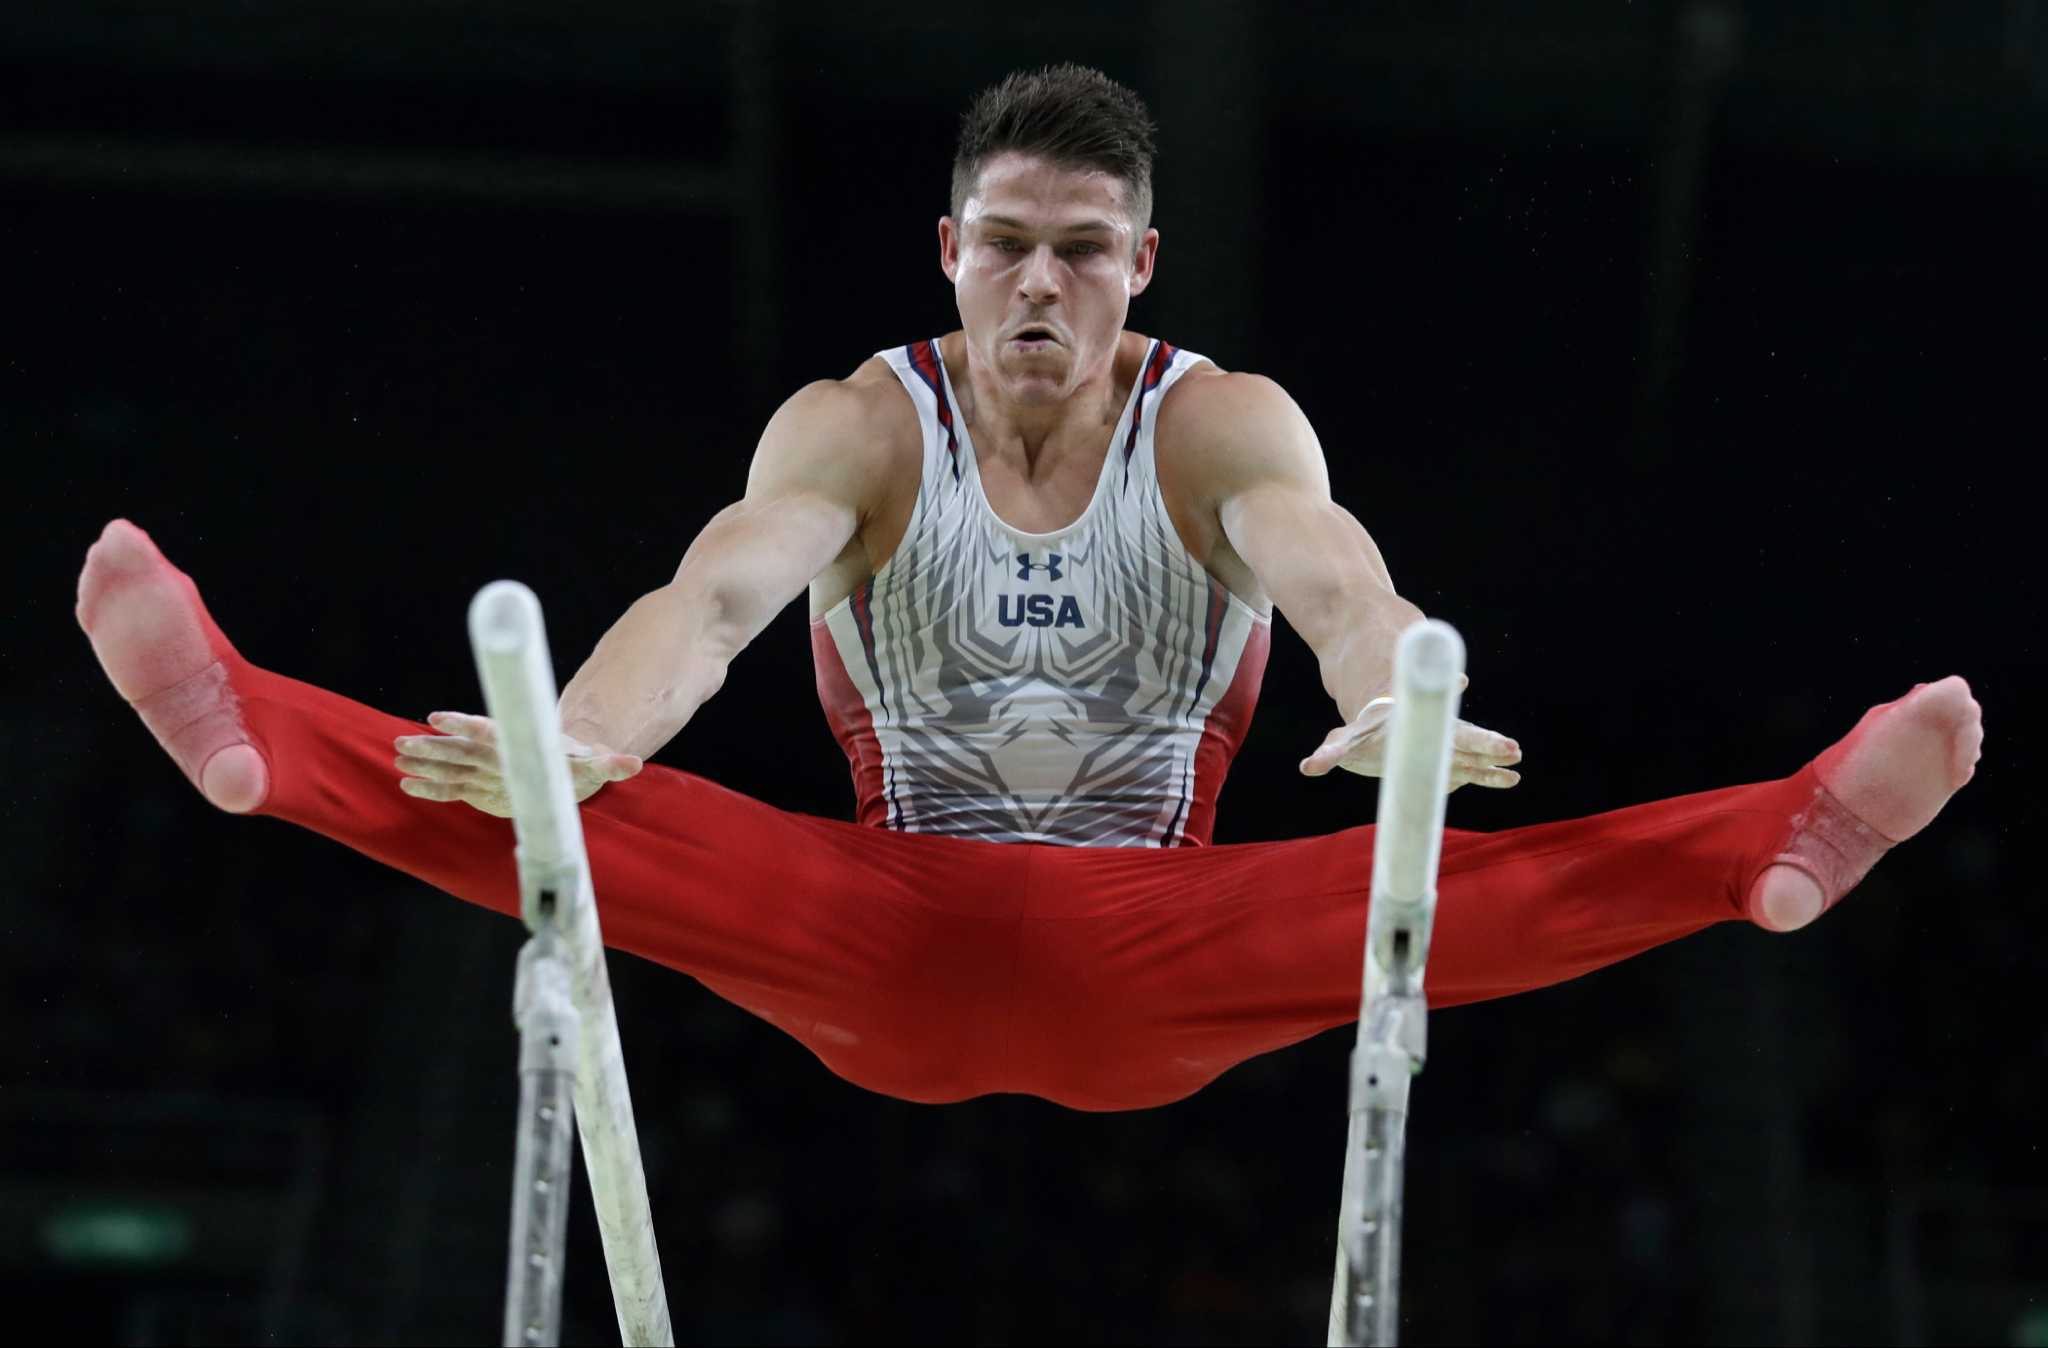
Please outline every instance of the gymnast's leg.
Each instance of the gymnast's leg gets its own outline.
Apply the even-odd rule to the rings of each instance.
[[[1425,980],[1430,1005],[1444,1007],[1553,985],[1726,920],[1745,919],[1775,931],[1806,924],[1848,892],[1889,847],[1919,831],[1972,774],[1982,738],[1979,710],[1962,679],[1946,679],[1871,710],[1845,738],[1788,779],[1691,795],[1574,820],[1488,834],[1447,830],[1440,863],[1439,902]],[[1164,1103],[1190,1093],[1236,1063],[1357,1018],[1374,831],[1368,827],[1310,839],[1137,854],[1069,848],[1043,860],[1026,898],[1013,1069],[1037,1091],[1081,1108],[1116,1109]]]
[[[988,1040],[1005,1017],[1023,853],[998,844],[900,835],[778,810],[695,776],[650,764],[639,776],[608,786],[581,809],[605,943],[681,970],[800,1039],[841,1076],[886,1093],[927,1101],[960,1099],[994,1089],[1002,1067]],[[167,561],[140,529],[116,520],[90,551],[80,582],[77,615],[110,679],[197,788],[224,811],[269,815],[313,830],[466,900],[516,917],[519,902],[511,823],[476,811],[419,801],[400,791],[392,740],[428,729],[249,663],[215,626],[191,580]]]
[[[584,806],[586,835],[607,943],[679,969],[797,1036],[843,1077],[904,1098],[939,1102],[997,1090],[1031,1092],[1083,1109],[1133,1108],[1180,1099],[1239,1061],[1354,1019],[1358,1000],[1372,829],[1279,843],[1167,850],[1060,848],[902,835],[784,813],[686,774],[651,767]],[[1427,990],[1438,1007],[1548,986],[1736,916],[1776,930],[1804,924],[1846,893],[1888,846],[1922,829],[1972,771],[1982,739],[1978,710],[1960,679],[1946,679],[1873,711],[1843,740],[1793,777],[1496,834],[1447,832]],[[112,681],[194,783],[221,809],[269,814],[313,829],[459,896],[509,914],[518,911],[509,823],[417,801],[398,791],[391,740],[422,728],[247,663],[216,629],[192,585],[132,526],[117,521],[93,549],[80,583],[78,615]]]

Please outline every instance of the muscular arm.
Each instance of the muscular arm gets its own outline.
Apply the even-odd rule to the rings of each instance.
[[[668,742],[723,684],[729,663],[844,550],[872,509],[885,483],[887,435],[877,425],[874,391],[850,381],[815,383],[793,396],[770,421],[755,453],[744,498],[715,515],[690,545],[672,582],[637,600],[607,633],[562,693],[561,714],[566,735],[644,758]]]
[[[1184,382],[1174,444],[1191,468],[1198,508],[1213,511],[1224,537],[1318,657],[1324,686],[1348,722],[1373,698],[1391,690],[1393,646],[1401,631],[1425,615],[1396,593],[1381,554],[1359,521],[1331,498],[1323,453],[1309,422],[1283,390],[1262,376],[1233,373]]]
[[[1380,775],[1390,708],[1367,705],[1391,690],[1393,653],[1400,632],[1425,615],[1396,593],[1378,550],[1355,517],[1332,501],[1322,451],[1304,415],[1278,386],[1258,376],[1228,374],[1183,381],[1181,388],[1192,394],[1173,415],[1175,453],[1188,465],[1197,509],[1211,511],[1224,539],[1318,655],[1325,686],[1345,720],[1302,765],[1303,772],[1319,776],[1339,766],[1366,775]],[[1511,739],[1459,720],[1454,727],[1449,789],[1469,783],[1508,788],[1520,780],[1508,765],[1521,761],[1519,748]],[[1168,434],[1168,413],[1161,411],[1160,437]]]

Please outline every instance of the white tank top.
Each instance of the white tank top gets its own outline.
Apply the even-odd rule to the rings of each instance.
[[[1209,842],[1219,789],[1250,723],[1269,646],[1270,618],[1225,589],[1183,545],[1167,512],[1155,471],[1153,438],[1161,398],[1201,357],[1155,340],[1114,433],[1093,498],[1074,524],[1049,535],[1014,530],[995,514],[982,489],[975,452],[934,340],[882,353],[915,403],[923,429],[922,478],[904,539],[874,577],[811,624],[819,699],[853,769],[859,822],[907,831],[1093,846],[1173,846]]]

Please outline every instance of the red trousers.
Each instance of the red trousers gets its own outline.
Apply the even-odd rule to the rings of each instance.
[[[637,778],[605,787],[582,812],[605,943],[681,971],[796,1037],[845,1080],[907,1100],[942,1103],[994,1092],[1031,1093],[1082,1110],[1136,1109],[1182,1099],[1241,1061],[1357,1019],[1373,828],[1280,842],[1166,849],[1118,849],[994,843],[894,832],[782,811],[693,775],[650,764]],[[1567,980],[1740,914],[1741,896],[1784,843],[1816,784],[1810,767],[1792,777],[1493,834],[1447,831],[1426,992],[1436,1008],[1510,994]],[[393,738],[428,729],[234,659],[230,671],[249,731],[272,765],[272,794],[261,812],[302,825],[465,900],[514,916],[519,908],[511,824],[459,804],[422,802],[399,791]]]

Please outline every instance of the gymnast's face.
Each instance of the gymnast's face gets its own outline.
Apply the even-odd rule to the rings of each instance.
[[[972,361],[996,377],[1008,395],[1028,404],[1058,402],[1108,369],[1132,299],[1149,285],[1158,241],[1157,230],[1136,231],[1123,179],[1098,170],[1058,165],[1038,156],[1012,152],[990,157],[959,213],[940,220],[941,266],[953,284]]]

